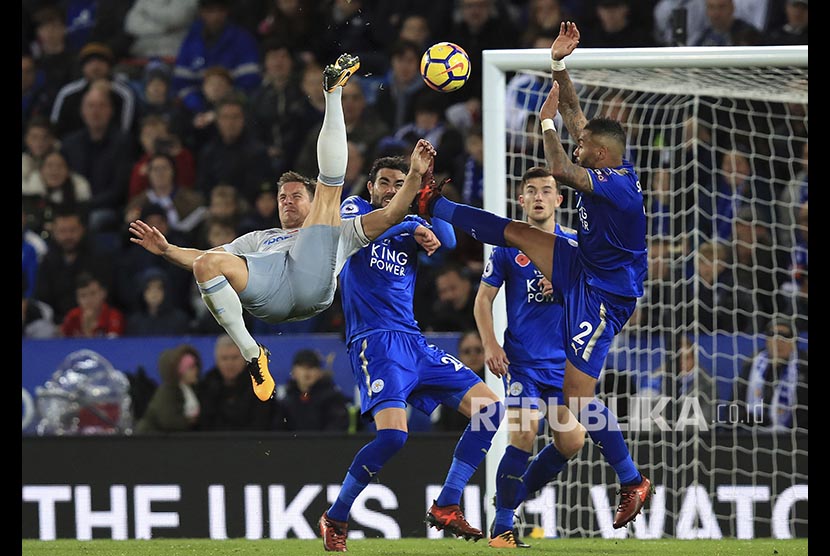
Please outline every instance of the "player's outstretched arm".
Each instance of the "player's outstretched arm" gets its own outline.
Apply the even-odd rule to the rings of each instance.
[[[193,261],[206,251],[190,248],[182,248],[169,243],[165,237],[156,227],[152,227],[140,220],[136,220],[130,223],[130,232],[136,237],[131,237],[130,241],[143,247],[150,252],[163,257],[170,262],[178,266],[192,271]]]
[[[554,81],[559,83],[560,91],[560,105],[559,110],[565,125],[572,137],[577,138],[588,121],[580,107],[575,88],[564,65],[561,61],[575,50],[579,42],[580,34],[576,24],[572,22],[561,22],[560,31],[551,48],[552,72]],[[561,64],[561,69],[556,68]]]
[[[593,184],[585,168],[573,163],[564,148],[556,131],[553,127],[553,118],[556,114],[559,103],[559,95],[560,91],[558,83],[554,82],[551,89],[540,110],[540,118],[542,122],[542,130],[544,150],[546,162],[552,174],[558,183],[567,185],[581,192],[592,192]]]
[[[502,347],[495,336],[492,312],[494,300],[500,289],[481,281],[474,302],[474,316],[484,349],[485,362],[490,371],[495,375],[500,377],[506,375],[508,371],[509,361]]]
[[[411,204],[421,185],[421,180],[436,152],[430,142],[421,138],[417,143],[411,156],[409,173],[405,177],[403,185],[386,206],[366,214],[362,218],[362,224],[365,235],[372,241],[381,235],[390,227],[402,221],[408,213]]]

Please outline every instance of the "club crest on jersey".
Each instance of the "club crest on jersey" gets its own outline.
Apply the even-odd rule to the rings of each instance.
[[[345,214],[353,214],[358,212],[359,211],[359,207],[354,203],[349,203],[344,205],[341,209],[341,212]]]
[[[520,252],[515,256],[514,260],[516,264],[523,268],[529,265],[532,261],[524,254]]]
[[[511,382],[509,386],[508,391],[509,395],[514,396],[518,396],[522,393],[523,389],[522,383],[518,382]]]
[[[372,392],[376,394],[380,392],[384,387],[385,385],[384,381],[381,379],[375,379],[377,380],[373,381],[370,388]]]

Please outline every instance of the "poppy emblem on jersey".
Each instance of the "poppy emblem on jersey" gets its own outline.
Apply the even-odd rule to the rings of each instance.
[[[508,391],[509,395],[514,396],[518,396],[522,393],[523,389],[523,385],[519,382],[511,382],[509,386]]]
[[[349,204],[344,205],[341,210],[342,213],[349,214],[355,213],[359,210],[357,205],[353,203],[349,203]]]
[[[526,255],[520,252],[519,252],[514,259],[514,260],[519,266],[523,268],[529,265],[531,261],[530,260]]]
[[[384,388],[385,384],[383,380],[381,379],[375,379],[377,380],[373,381],[370,388],[373,393],[378,393]]]
[[[603,173],[601,169],[594,169],[594,173],[596,174],[597,178],[598,181],[602,181],[602,182],[606,181],[606,177]]]

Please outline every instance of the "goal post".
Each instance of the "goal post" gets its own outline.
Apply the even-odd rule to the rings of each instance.
[[[724,196],[701,185],[725,173],[713,161],[729,157],[739,146],[751,172],[763,177],[770,199],[754,190],[735,197],[751,208],[729,214],[769,228],[768,249],[782,266],[797,246],[801,233],[806,237],[806,222],[799,221],[800,202],[794,181],[805,168],[807,105],[807,46],[618,48],[578,48],[565,60],[587,118],[625,106],[631,127],[629,139],[636,153],[628,157],[649,186],[656,188],[663,171],[671,196],[662,238],[671,241],[674,267],[691,271],[690,283],[696,282],[695,250],[723,224],[713,212]],[[795,427],[788,431],[768,434],[749,427],[715,428],[694,434],[671,431],[654,446],[649,432],[625,431],[635,462],[656,475],[661,509],[625,530],[612,531],[603,514],[617,502],[607,494],[617,477],[588,437],[585,448],[550,486],[554,491],[535,500],[525,533],[595,536],[735,536],[748,539],[748,515],[762,526],[752,534],[781,537],[796,536],[806,530],[806,509],[796,503],[806,499],[806,431]],[[537,111],[550,86],[550,49],[484,50],[482,119],[485,211],[521,220],[517,186],[523,170],[534,165],[544,165]],[[676,350],[650,337],[665,337],[681,329],[689,332],[707,372],[713,375],[711,398],[738,387],[737,375],[761,343],[765,324],[785,313],[797,321],[796,309],[780,306],[781,288],[767,286],[761,277],[767,269],[753,250],[746,262],[738,253],[730,261],[735,275],[749,276],[749,286],[734,285],[752,300],[775,298],[775,306],[739,302],[728,322],[735,328],[729,334],[701,331],[705,311],[691,302],[692,324],[675,314],[660,322],[640,320],[627,328],[650,339],[619,347],[615,356],[632,367],[634,361],[652,361],[651,372],[664,365]],[[486,458],[485,510],[488,526],[494,518],[495,473],[508,441],[504,422]],[[558,222],[575,228],[578,221],[571,208],[572,191],[562,188],[565,201],[558,211]],[[506,324],[503,294],[494,300],[494,327],[501,342]],[[555,505],[556,526],[540,518],[543,498]],[[572,153],[574,144],[563,125],[556,123],[567,152]],[[499,394],[504,392],[500,379],[487,372],[487,384]],[[663,314],[670,313],[678,298],[663,299]],[[734,252],[742,246],[740,239],[722,237]],[[793,306],[807,296],[795,286]],[[703,150],[700,136],[707,133],[713,137]],[[789,269],[775,267],[775,275],[788,275]],[[643,391],[648,388],[648,379],[639,378]],[[484,255],[487,259],[493,248],[485,244]],[[737,468],[729,470],[723,461],[732,461]],[[578,489],[565,483],[584,482]],[[787,499],[786,509],[775,501]],[[752,469],[741,469],[747,459]],[[658,520],[672,521],[661,528]]]

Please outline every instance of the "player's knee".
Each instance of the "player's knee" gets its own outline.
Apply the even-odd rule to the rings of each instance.
[[[511,431],[509,441],[510,445],[521,450],[528,452],[532,451],[534,442],[536,437],[536,431],[526,430],[520,430],[518,431]]]
[[[396,429],[382,429],[377,431],[377,440],[382,446],[384,451],[390,456],[400,450],[405,444],[408,438],[408,432]]]
[[[201,279],[200,276],[209,277],[216,275],[217,267],[214,254],[207,252],[209,253],[204,253],[195,258],[193,262],[193,272],[197,279]]]
[[[585,428],[580,424],[571,431],[559,435],[555,442],[557,450],[566,458],[571,458],[581,451],[585,442]]]

